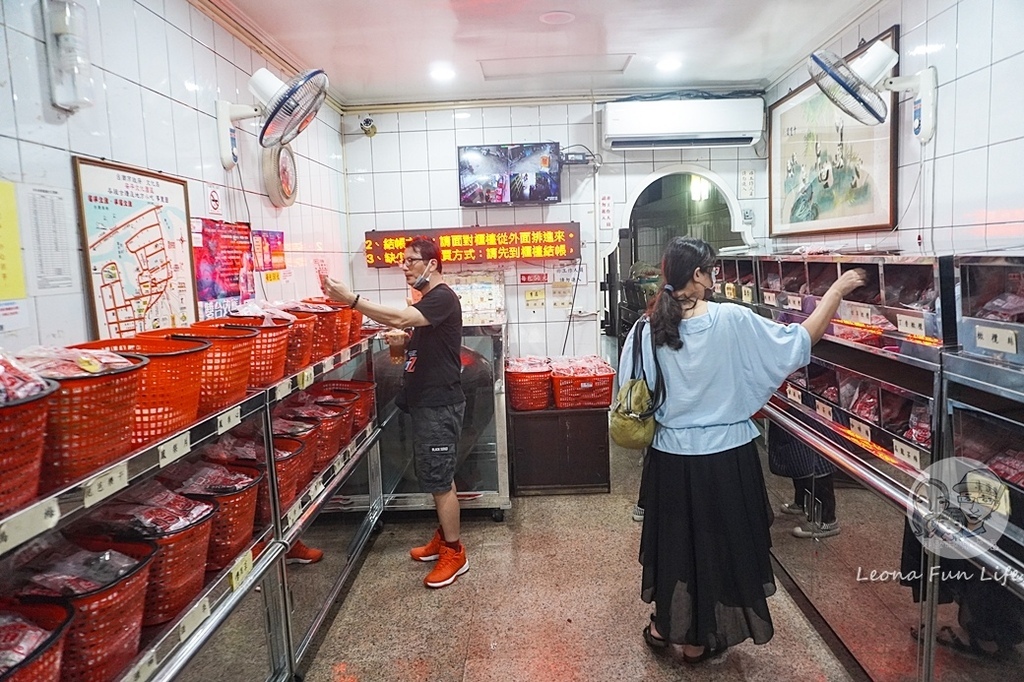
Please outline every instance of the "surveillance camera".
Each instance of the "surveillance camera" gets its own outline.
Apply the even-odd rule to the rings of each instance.
[[[374,127],[374,120],[370,117],[364,117],[360,122],[360,127],[364,132]]]

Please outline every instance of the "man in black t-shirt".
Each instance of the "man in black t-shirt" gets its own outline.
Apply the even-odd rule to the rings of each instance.
[[[460,510],[454,479],[457,457],[456,449],[463,423],[465,399],[461,384],[461,362],[462,310],[457,294],[443,282],[441,256],[438,246],[428,238],[418,237],[408,243],[402,267],[408,284],[424,294],[421,300],[401,310],[370,302],[341,283],[325,276],[321,285],[328,298],[350,305],[371,319],[394,328],[413,330],[406,346],[403,389],[396,400],[411,416],[416,476],[422,489],[432,494],[440,526],[429,543],[409,551],[414,561],[438,561],[424,581],[428,587],[437,588],[451,584],[470,567],[460,540]]]

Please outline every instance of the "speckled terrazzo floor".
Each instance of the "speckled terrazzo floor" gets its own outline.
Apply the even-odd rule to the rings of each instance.
[[[639,599],[640,566],[637,562],[640,526],[629,517],[641,473],[637,454],[612,446],[612,493],[606,494],[515,498],[502,523],[494,522],[489,515],[466,515],[463,524],[463,539],[468,549],[472,569],[449,588],[428,591],[421,583],[428,567],[409,560],[407,549],[428,539],[435,525],[429,516],[388,515],[319,644],[303,664],[307,682],[429,681],[434,682],[646,680],[844,680],[863,679],[846,671],[783,588],[770,601],[777,636],[767,645],[740,644],[721,658],[692,667],[652,653],[640,636],[651,609]]]

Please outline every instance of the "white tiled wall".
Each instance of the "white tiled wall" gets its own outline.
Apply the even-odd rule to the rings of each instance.
[[[84,155],[151,169],[187,179],[193,218],[205,215],[205,184],[217,185],[226,199],[225,220],[250,221],[253,228],[286,232],[288,267],[294,272],[290,282],[266,285],[265,296],[269,300],[319,295],[319,285],[312,267],[312,257],[324,257],[335,272],[343,272],[346,225],[340,114],[323,106],[316,121],[291,144],[299,157],[298,202],[287,210],[272,207],[261,186],[255,120],[239,125],[241,187],[237,171],[225,172],[219,161],[214,113],[216,98],[246,104],[256,102],[246,87],[249,75],[267,62],[185,0],[81,0],[89,15],[89,52],[95,84],[95,105],[70,116],[50,106],[39,0],[3,0],[0,22],[0,172],[0,180],[73,189],[72,155]],[[87,294],[42,297],[29,301],[30,328],[0,335],[0,347],[13,351],[35,343],[66,344],[87,340],[89,312]],[[270,68],[279,77],[291,76]]]

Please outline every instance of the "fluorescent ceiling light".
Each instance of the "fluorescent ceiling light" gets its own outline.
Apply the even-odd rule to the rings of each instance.
[[[561,25],[570,23],[575,19],[575,15],[566,11],[552,11],[540,15],[539,20],[543,23],[551,25]]]
[[[445,64],[437,64],[430,69],[430,77],[437,81],[448,81],[455,78],[455,71],[449,66]]]
[[[656,68],[660,71],[665,72],[671,72],[680,69],[682,65],[680,60],[673,57],[669,57],[661,60],[656,64]]]

